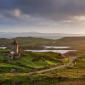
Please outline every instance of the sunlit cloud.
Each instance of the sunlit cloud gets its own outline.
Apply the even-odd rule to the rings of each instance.
[[[22,13],[21,12],[19,9],[15,9],[11,11],[10,10],[10,15],[13,16],[17,17],[21,16]]]
[[[85,21],[85,16],[74,16],[73,18],[76,20],[81,21]]]

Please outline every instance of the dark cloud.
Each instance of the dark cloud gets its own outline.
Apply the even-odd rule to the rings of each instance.
[[[29,14],[33,16],[38,16],[48,18],[54,20],[59,20],[68,19],[70,17],[82,15],[84,16],[85,14],[85,0],[0,0],[0,12],[2,12],[6,17],[6,14],[10,14],[2,11],[10,11],[14,9],[18,9],[24,14]]]

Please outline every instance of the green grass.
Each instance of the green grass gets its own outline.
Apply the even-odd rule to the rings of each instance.
[[[18,72],[28,72],[25,70],[29,70],[26,68],[22,67],[18,65],[9,64],[5,63],[0,63],[0,72],[2,73],[7,72],[11,72],[12,69],[15,69],[17,73]]]
[[[2,85],[3,84],[6,83],[8,85],[13,85],[11,84],[16,82],[16,84],[21,85],[51,85],[59,82],[62,81],[66,80],[67,78],[66,79],[62,77],[63,78],[55,77],[50,77],[42,75],[36,75],[30,76],[26,73],[27,74],[23,73],[25,74],[17,73],[19,74],[11,73],[3,73],[5,74],[0,74],[0,82],[3,82],[2,83],[2,84],[0,83],[0,85]],[[9,81],[10,81],[10,82],[9,83]]]
[[[15,85],[53,85],[60,84],[60,83],[65,81],[66,82],[71,81],[84,80],[85,76],[84,78],[80,78],[76,79],[77,78],[72,78],[57,76],[53,76],[51,75],[49,76],[45,74],[46,75],[34,75],[30,76],[26,73],[21,74],[23,73],[2,73],[4,74],[0,74],[0,85],[13,85],[15,82]]]
[[[55,65],[55,64],[59,66],[60,65],[64,64],[68,62],[68,58],[63,59],[62,56],[59,54],[51,52],[40,53],[34,52],[35,53],[31,52],[23,52],[23,54],[22,54],[20,59],[18,59],[10,60],[10,64],[9,61],[8,62],[9,58],[9,57],[4,54],[5,51],[6,53],[6,50],[1,50],[0,53],[0,85],[13,85],[15,83],[16,83],[15,85],[54,85],[60,83],[58,82],[66,81],[74,79],[76,80],[77,79],[85,79],[85,58],[80,58],[76,61],[76,65],[75,65],[72,67],[70,66],[67,68],[59,70],[54,70],[46,73],[40,74],[35,74],[30,76],[28,73],[34,71],[42,69],[45,69]],[[11,69],[16,69],[16,72],[11,72]],[[63,60],[62,62],[60,61],[62,58]]]
[[[77,61],[76,59],[76,63],[75,67],[80,68],[85,68],[85,57],[81,57],[83,58],[79,58]]]
[[[59,57],[57,54],[48,52],[46,53],[36,53],[28,52],[23,55],[22,56],[19,60],[20,61],[16,61],[19,63],[23,65],[25,65],[29,67],[36,68],[43,68],[50,65],[61,64],[61,63],[62,62],[58,61]],[[53,54],[54,54],[54,55],[53,56]]]
[[[7,72],[5,71],[9,72],[10,70],[10,69],[14,68],[19,70],[17,71],[23,72],[27,72],[28,70],[28,72],[33,69],[39,69],[46,68],[52,65],[56,65],[54,64],[59,65],[63,64],[62,63],[62,62],[58,60],[62,58],[62,56],[56,53],[50,52],[43,53],[39,53],[25,52],[22,54],[21,53],[21,57],[22,58],[18,59],[11,60],[9,56],[8,57],[6,53],[5,55],[6,50],[0,50],[0,71],[3,72]]]

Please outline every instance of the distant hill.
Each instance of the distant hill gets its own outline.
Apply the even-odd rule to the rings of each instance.
[[[79,37],[65,37],[61,39],[55,41],[56,45],[60,45],[69,46],[73,48],[84,50],[85,50],[85,37],[83,36]]]
[[[42,46],[43,45],[48,45],[49,43],[49,45],[55,40],[46,39],[40,38],[26,37],[17,37],[15,38],[10,38],[12,39],[4,38],[0,38],[0,46],[10,46],[13,41],[13,40],[17,40],[19,44],[23,47],[27,47],[26,48],[28,47],[35,48],[37,49],[37,48]]]
[[[64,37],[77,36],[83,36],[81,35],[74,34],[70,34],[58,33],[42,33],[32,32],[28,32],[18,33],[4,32],[0,32],[0,38],[9,38],[22,37],[32,37],[39,38],[52,39],[59,39]]]
[[[39,38],[29,37],[18,37],[9,39],[5,38],[0,38],[0,46],[9,46],[12,42],[14,39],[18,41],[18,44],[19,42],[21,46],[27,48],[31,49],[29,48],[36,49],[44,49],[42,48],[44,44],[45,45],[49,45],[62,46],[68,46],[72,48],[73,49],[78,49],[85,50],[85,37],[81,36],[83,37],[66,37],[59,39],[54,39],[56,40],[50,39]]]

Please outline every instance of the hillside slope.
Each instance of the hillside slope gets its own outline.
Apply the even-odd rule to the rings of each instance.
[[[56,40],[46,39],[40,38],[26,37],[19,37],[15,38],[9,39],[4,38],[0,38],[0,46],[8,46],[12,43],[14,39],[17,40],[21,47],[25,48],[34,49],[43,49],[42,45],[43,46],[44,45],[48,45],[61,46],[68,46],[72,48],[73,49],[81,50],[85,50],[85,37],[65,37],[61,39]]]
[[[55,41],[56,45],[60,45],[69,46],[75,49],[82,50],[84,50],[85,48],[85,37],[66,37]]]

